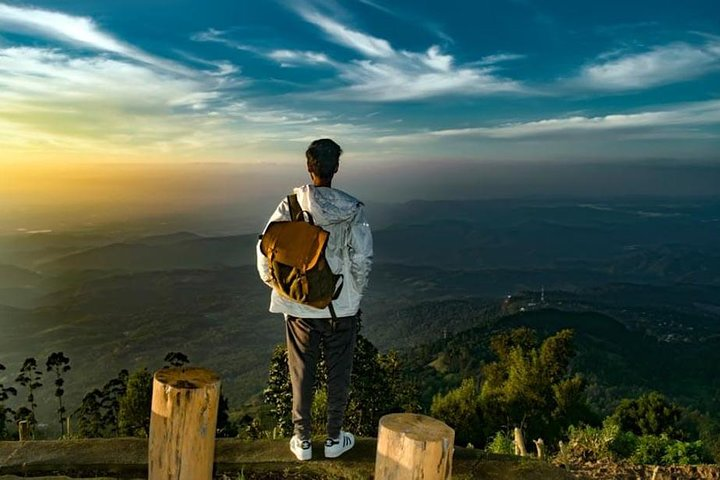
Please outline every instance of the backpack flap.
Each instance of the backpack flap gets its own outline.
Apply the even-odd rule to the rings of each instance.
[[[278,221],[270,224],[263,235],[261,242],[261,250],[268,259],[297,269],[302,272],[313,269],[324,251],[330,233],[321,228],[306,222],[296,221]]]

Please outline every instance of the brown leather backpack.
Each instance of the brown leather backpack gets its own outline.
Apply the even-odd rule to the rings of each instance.
[[[260,248],[263,254],[268,258],[273,287],[282,296],[303,304],[322,309],[329,307],[332,318],[336,317],[331,301],[338,297],[342,286],[342,275],[337,275],[332,272],[325,258],[325,250],[330,233],[315,224],[309,212],[303,211],[297,199],[297,194],[288,196],[291,221],[279,221],[270,223],[261,238]]]

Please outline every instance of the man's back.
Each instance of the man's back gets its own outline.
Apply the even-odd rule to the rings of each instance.
[[[368,279],[372,258],[372,238],[370,229],[365,217],[364,206],[359,200],[340,190],[328,187],[317,187],[310,184],[293,189],[301,208],[312,216],[314,223],[330,233],[325,254],[328,264],[333,272],[343,276],[343,285],[339,296],[333,303],[337,316],[353,316],[359,308],[360,301]],[[300,304],[282,296],[273,290],[271,298],[270,312],[283,313],[304,318],[321,318],[329,316],[326,311]],[[288,200],[284,199],[270,218],[269,223],[276,221],[290,220]],[[258,270],[263,281],[270,284],[269,264],[265,256],[258,252]]]

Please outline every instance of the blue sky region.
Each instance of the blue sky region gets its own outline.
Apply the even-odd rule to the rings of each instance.
[[[446,1],[328,0],[285,1],[93,0],[35,0],[0,4],[0,160],[16,164],[41,161],[143,162],[290,162],[313,138],[335,137],[349,156],[367,162],[416,162],[453,159],[470,161],[559,160],[637,160],[716,161],[720,145],[720,3],[715,0],[581,2],[565,0]]]

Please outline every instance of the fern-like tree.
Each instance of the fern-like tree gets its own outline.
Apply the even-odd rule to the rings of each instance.
[[[118,420],[120,405],[120,400],[125,394],[129,375],[128,371],[123,369],[119,373],[117,377],[109,381],[100,389],[95,389],[85,395],[80,406],[73,414],[77,416],[76,431],[81,437],[89,438],[102,437],[112,437],[118,435]]]
[[[287,350],[284,345],[277,345],[272,352],[266,388],[263,393],[265,402],[269,407],[270,412],[276,423],[276,428],[283,435],[288,436],[292,434],[293,426],[291,417],[292,403],[292,390],[289,371]]]
[[[371,436],[377,433],[379,417],[387,413],[403,411],[402,405],[406,397],[400,398],[396,393],[412,391],[413,387],[409,384],[404,388],[395,380],[391,379],[391,372],[397,372],[399,359],[395,356],[389,360],[379,353],[375,346],[363,336],[358,334],[354,354],[348,405],[345,417],[345,427],[359,435]],[[291,435],[293,428],[291,417],[292,401],[292,392],[285,345],[278,345],[272,355],[267,385],[264,391],[264,397],[276,422],[276,427],[283,435]],[[327,398],[325,393],[326,371],[324,357],[322,350],[316,374],[315,397],[313,403],[314,416],[325,415]],[[319,429],[323,419],[314,418],[314,429]]]
[[[17,396],[17,390],[13,387],[6,387],[0,382],[0,439],[4,439],[7,438],[7,424],[8,418],[12,418],[15,412],[10,408],[5,406],[5,402],[12,396]],[[7,370],[4,365],[0,364],[0,371]]]
[[[101,405],[102,397],[102,391],[99,389],[94,389],[86,394],[83,398],[80,407],[73,413],[77,418],[75,430],[80,437],[87,438],[95,438],[104,436],[105,426],[102,421],[102,415],[103,413]]]
[[[63,375],[71,370],[70,359],[61,352],[55,352],[50,354],[46,362],[46,371],[55,373],[55,381],[54,379],[55,390],[54,394],[59,403],[59,407],[57,411],[59,415],[59,421],[61,428],[61,435],[65,435],[65,416],[66,410],[63,404],[64,386],[64,380]]]
[[[176,352],[172,351],[167,353],[164,359],[169,365],[165,364],[165,368],[170,367],[181,367],[186,364],[190,363],[188,356],[181,352]]]
[[[20,407],[16,413],[16,421],[28,420],[33,430],[37,422],[35,411],[37,405],[35,395],[35,391],[42,386],[41,380],[42,378],[42,370],[39,369],[36,359],[32,357],[25,359],[18,376],[14,380],[27,390],[27,407]]]
[[[149,433],[153,376],[145,367],[134,372],[129,376],[125,393],[120,399],[119,404],[118,420],[119,434],[125,436],[147,437]]]

